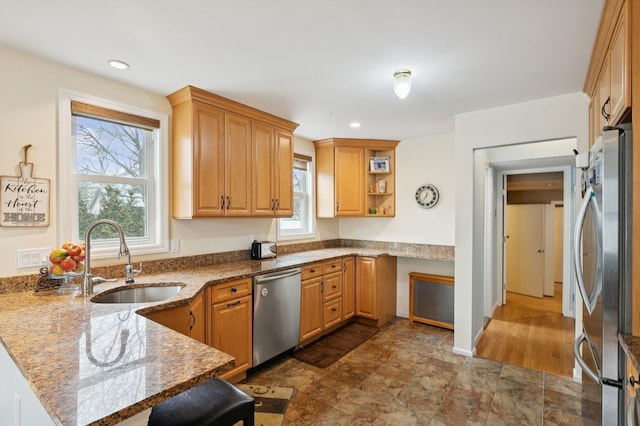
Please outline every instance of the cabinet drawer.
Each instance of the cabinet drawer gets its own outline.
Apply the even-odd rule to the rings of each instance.
[[[328,261],[323,263],[323,273],[325,274],[329,274],[335,272],[342,271],[343,263],[342,259],[333,259],[335,260]]]
[[[329,274],[324,276],[323,281],[324,286],[323,288],[325,301],[333,298],[342,295],[342,272],[335,272],[337,273]]]
[[[320,276],[323,274],[323,267],[322,263],[317,263],[309,265],[308,265],[302,268],[301,278],[303,281],[312,278]]]
[[[251,279],[247,278],[245,279],[237,280],[214,285],[212,288],[211,297],[211,303],[214,304],[236,298],[252,294],[252,288]]]
[[[338,323],[342,320],[342,298],[338,298],[324,303],[324,328],[330,327]]]

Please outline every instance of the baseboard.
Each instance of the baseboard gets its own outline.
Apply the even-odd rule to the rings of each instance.
[[[466,350],[454,347],[452,348],[452,352],[459,355],[463,355],[469,357],[474,357],[475,355],[475,348],[471,351]]]
[[[404,311],[397,311],[396,314],[396,316],[401,318],[408,319],[409,317],[409,313]]]

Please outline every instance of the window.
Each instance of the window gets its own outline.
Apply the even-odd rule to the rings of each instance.
[[[312,157],[296,153],[295,152],[294,157],[293,184],[293,216],[290,218],[282,218],[278,220],[278,239],[295,239],[310,238],[314,237],[313,223],[312,186]]]
[[[133,254],[164,252],[168,251],[167,184],[166,115],[78,95],[62,93],[60,97],[60,131],[58,161],[59,175],[58,224],[60,241],[83,241],[87,227],[95,220],[105,218],[118,222],[124,229],[128,245]],[[112,257],[119,247],[116,231],[109,226],[98,226],[92,233],[92,257]]]

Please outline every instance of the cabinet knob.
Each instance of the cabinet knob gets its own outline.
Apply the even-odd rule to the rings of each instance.
[[[232,289],[231,287],[231,292],[234,293],[238,292],[237,291],[237,288],[233,287]]]
[[[630,385],[635,387],[636,385],[640,385],[640,380],[636,379],[633,375],[631,376],[630,376],[628,380]]]
[[[332,309],[333,312],[336,312],[337,310],[334,306]]]
[[[317,271],[314,269],[310,269],[311,274],[312,273],[315,273]]]
[[[338,287],[336,285],[332,285],[332,288],[336,289]]]

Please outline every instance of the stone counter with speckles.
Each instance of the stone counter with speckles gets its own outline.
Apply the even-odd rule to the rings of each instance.
[[[133,286],[154,283],[178,283],[185,286],[177,295],[162,302],[139,304],[98,304],[91,302],[89,296],[58,295],[54,292],[39,294],[29,291],[14,292],[0,295],[0,341],[55,423],[64,425],[115,424],[217,375],[233,366],[234,359],[226,354],[149,320],[139,314],[187,303],[208,285],[349,255],[378,256],[406,256],[406,248],[399,254],[388,248],[341,247],[299,252],[267,260],[245,260],[139,276]],[[125,284],[121,281],[101,284],[94,288],[96,293],[108,291]]]
[[[632,363],[636,371],[640,371],[640,337],[632,336],[633,335],[620,334],[618,339],[620,343],[622,348]]]

